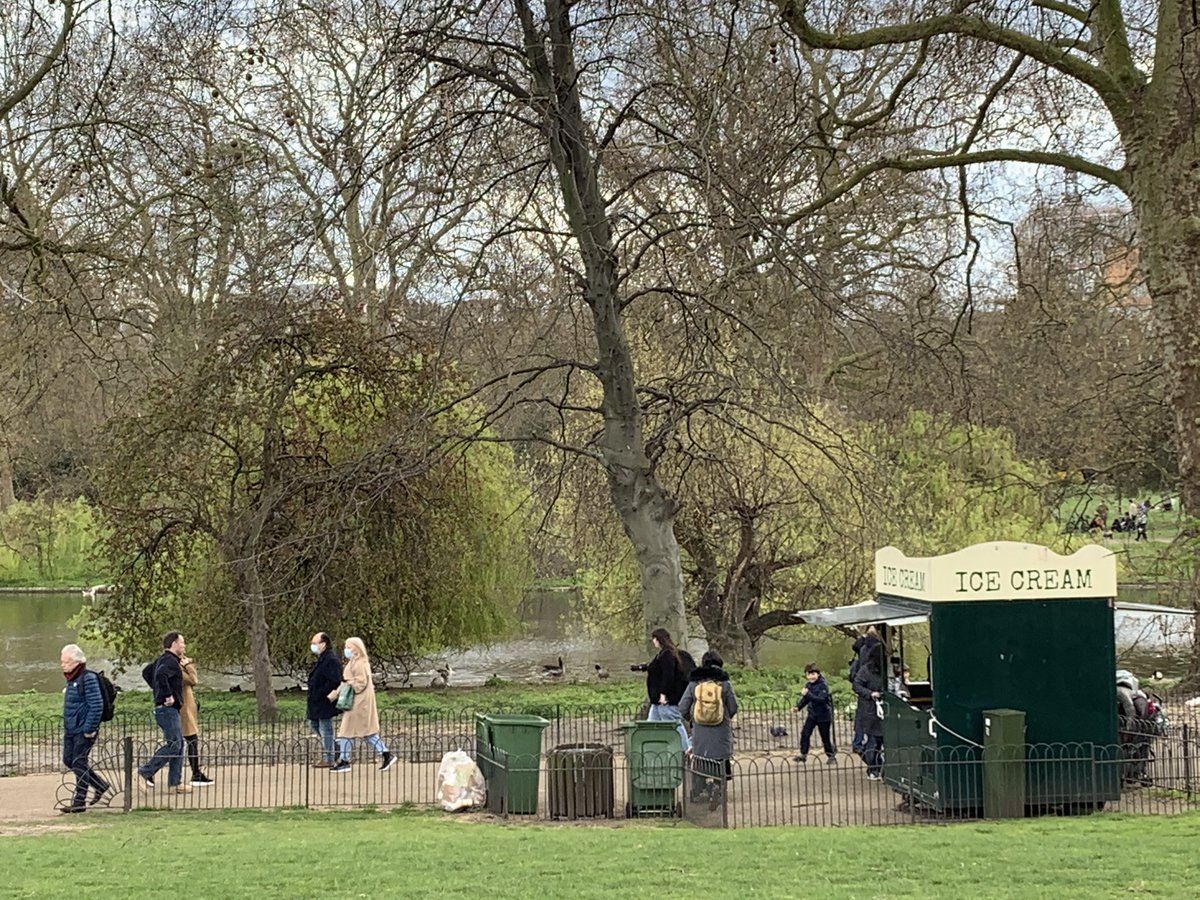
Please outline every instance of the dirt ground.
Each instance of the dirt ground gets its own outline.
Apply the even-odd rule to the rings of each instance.
[[[821,756],[803,767],[791,761],[789,756],[760,754],[738,759],[738,777],[727,786],[726,803],[710,804],[707,798],[692,802],[690,772],[675,789],[659,790],[660,781],[632,788],[636,801],[650,805],[641,816],[670,815],[681,809],[690,822],[711,826],[807,824],[818,825],[903,822],[912,818],[896,811],[897,797],[881,783],[867,781],[858,759],[845,757],[838,766],[826,766]],[[338,775],[306,764],[214,761],[205,767],[215,784],[180,795],[166,788],[166,771],[159,773],[157,789],[148,794],[135,788],[130,803],[135,807],[198,809],[377,806],[431,805],[435,802],[437,763],[399,761],[388,772],[380,772],[375,758],[356,763],[350,773]],[[74,777],[68,773],[0,778],[0,827],[51,820],[64,821],[56,806],[69,801]],[[617,757],[611,779],[613,816],[625,819],[631,788],[622,757]],[[104,777],[120,789],[104,803],[88,810],[94,814],[112,814],[124,808],[125,794],[117,767],[108,760],[95,760]],[[547,817],[554,790],[561,810],[571,786],[562,780],[555,791],[545,770],[539,778],[537,808]],[[512,784],[511,791],[529,796],[528,780],[524,787]]]
[[[635,801],[652,805],[640,815],[673,815],[678,811],[693,824],[710,827],[900,824],[930,820],[904,807],[899,796],[883,782],[868,781],[861,760],[849,754],[839,754],[836,765],[828,765],[821,754],[814,754],[805,765],[793,761],[791,751],[767,750],[737,755],[734,778],[715,804],[706,797],[692,801],[692,776],[666,777],[666,791],[648,789],[646,782],[632,787]],[[167,771],[160,772],[156,790],[146,793],[135,787],[128,801],[133,807],[208,809],[307,807],[311,808],[435,806],[438,763],[400,759],[386,772],[380,772],[376,755],[358,757],[350,774],[334,774],[295,757],[246,754],[242,748],[225,756],[209,755],[203,765],[215,783],[182,795],[166,789]],[[125,808],[126,796],[117,756],[101,755],[93,759],[100,773],[118,789],[84,816],[63,816],[56,807],[69,801],[74,780],[70,773],[0,777],[0,835],[36,829],[81,827],[97,816],[117,815]],[[508,821],[546,821],[552,808],[564,811],[566,796],[601,798],[600,809],[605,811],[610,783],[613,820],[602,816],[597,823],[626,819],[632,786],[623,756],[616,755],[612,772],[600,777],[595,772],[560,775],[554,786],[543,762],[537,789],[539,817],[514,815]],[[1178,792],[1132,789],[1108,809],[1170,815],[1196,807]],[[529,797],[530,782],[509,785],[515,795]],[[596,791],[597,776],[604,788]]]

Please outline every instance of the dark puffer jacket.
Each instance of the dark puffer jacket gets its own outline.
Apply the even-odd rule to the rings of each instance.
[[[818,723],[831,722],[833,718],[833,703],[831,693],[827,683],[822,675],[813,682],[806,684],[807,692],[797,701],[796,710],[808,709],[808,717]]]
[[[103,706],[103,701],[97,675],[83,668],[67,685],[64,695],[64,707],[63,720],[65,733],[71,735],[95,733],[99,728]]]

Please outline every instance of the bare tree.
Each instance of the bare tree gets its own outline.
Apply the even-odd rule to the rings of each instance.
[[[1059,0],[996,4],[927,2],[898,7],[791,0],[773,0],[787,25],[809,46],[846,52],[847,64],[870,62],[881,54],[901,53],[911,62],[913,77],[879,87],[867,105],[872,128],[899,117],[927,97],[922,76],[940,64],[946,72],[950,53],[959,72],[968,73],[951,96],[934,99],[926,108],[955,117],[902,123],[923,133],[928,143],[914,151],[879,158],[848,176],[831,194],[851,191],[876,172],[889,169],[912,172],[1010,162],[1060,167],[1109,185],[1129,198],[1137,224],[1137,241],[1154,311],[1161,327],[1167,395],[1174,414],[1183,507],[1192,516],[1200,510],[1200,331],[1200,230],[1195,221],[1200,202],[1200,149],[1195,138],[1200,124],[1200,24],[1192,7],[1180,0],[1115,0],[1081,3]],[[1200,571],[1195,570],[1192,599],[1200,615]],[[1191,662],[1193,674],[1200,675],[1200,636]]]

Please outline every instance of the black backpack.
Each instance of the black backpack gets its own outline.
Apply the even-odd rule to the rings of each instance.
[[[110,721],[114,718],[117,688],[104,672],[92,672],[96,675],[102,699],[101,721]],[[81,698],[84,693],[83,679],[81,677],[78,688]]]
[[[111,721],[115,713],[115,706],[118,689],[104,672],[96,672],[97,678],[102,698],[102,706],[101,721]]]

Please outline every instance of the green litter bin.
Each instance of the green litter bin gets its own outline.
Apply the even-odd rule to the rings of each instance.
[[[677,815],[682,812],[675,795],[683,777],[683,749],[676,723],[639,720],[620,724],[624,735],[629,790],[626,811],[627,818],[645,815]]]
[[[476,749],[477,763],[489,785],[490,796],[498,781],[502,786],[502,810],[515,814],[535,814],[537,810],[541,753],[542,732],[550,723],[545,718],[534,715],[476,713]],[[495,778],[500,767],[504,769],[499,779]],[[493,799],[489,796],[489,807]]]

